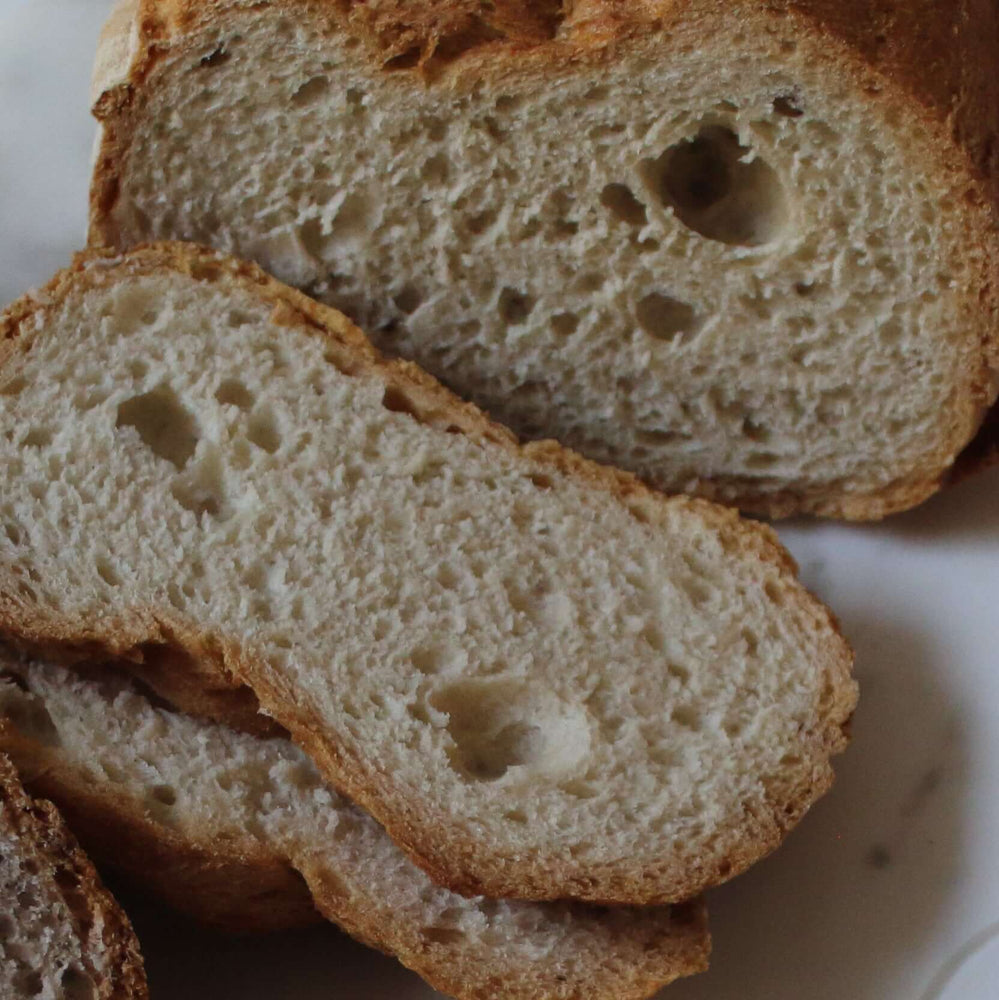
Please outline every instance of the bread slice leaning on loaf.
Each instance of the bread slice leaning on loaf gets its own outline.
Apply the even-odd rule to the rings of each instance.
[[[102,129],[92,189],[91,242],[121,249],[151,239],[194,239],[246,258],[352,316],[385,351],[407,356],[523,436],[555,438],[596,460],[624,467],[667,492],[695,493],[771,517],[806,512],[866,520],[914,505],[988,452],[981,441],[959,461],[995,398],[999,368],[999,140],[998,8],[994,0],[682,0],[537,2],[290,0],[251,5],[237,0],[125,0],[105,34],[95,76],[95,111]]]
[[[139,946],[129,921],[50,802],[32,799],[24,790],[12,762],[0,752],[0,996],[7,1000],[80,1000],[146,1000],[148,992]]]
[[[550,442],[524,447],[409,363],[385,361],[344,317],[273,281],[257,268],[187,245],[160,245],[124,255],[86,254],[41,292],[16,302],[0,320],[0,463],[8,471],[0,512],[0,634],[55,657],[141,657],[158,645],[183,652],[192,672],[251,687],[262,707],[310,754],[333,785],[371,813],[431,877],[457,891],[501,897],[652,903],[681,901],[738,872],[772,849],[833,780],[829,757],[843,748],[856,696],[849,649],[828,612],[797,581],[793,562],[769,529],[707,502],[657,495],[626,474],[594,465]]]
[[[239,900],[261,912],[259,874],[280,865],[326,916],[360,939],[398,958],[442,992],[463,1000],[558,998],[621,1000],[646,997],[674,979],[705,969],[709,945],[704,905],[699,902],[672,907],[607,909],[568,903],[530,903],[464,898],[436,886],[400,852],[372,818],[325,786],[313,764],[286,739],[263,740],[156,707],[119,677],[82,678],[58,666],[13,660],[0,653],[0,731],[0,744],[43,792],[59,803],[96,854],[180,908],[220,925],[252,929]],[[216,899],[217,867],[229,872],[229,898]],[[286,894],[269,892],[268,900],[280,912]]]

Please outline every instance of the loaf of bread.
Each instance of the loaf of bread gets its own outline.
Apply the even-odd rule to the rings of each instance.
[[[551,442],[524,447],[409,363],[384,361],[349,321],[245,264],[188,245],[168,243],[124,255],[90,254],[0,316],[0,463],[7,473],[0,510],[0,634],[53,656],[141,657],[161,646],[182,652],[170,669],[253,689],[262,707],[310,753],[332,785],[369,811],[435,880],[458,892],[503,897],[653,904],[684,900],[742,870],[774,847],[832,781],[830,755],[842,749],[856,696],[850,651],[829,613],[797,581],[793,562],[769,529],[707,502],[654,494],[630,476],[588,463]]]
[[[408,357],[525,437],[553,437],[590,457],[625,468],[667,492],[692,492],[770,516],[804,512],[864,519],[914,505],[987,452],[997,425],[959,461],[996,396],[999,343],[996,194],[999,171],[999,8],[993,0],[683,0],[497,0],[343,0],[246,3],[241,0],[125,0],[106,33],[96,73],[95,109],[102,127],[92,194],[91,240],[118,249],[157,237],[200,240],[245,257],[352,316],[382,349]]]
[[[0,998],[10,1000],[146,1000],[148,993],[141,955],[131,925],[51,803],[32,799],[25,791],[11,761],[0,752]]]
[[[200,919],[241,930],[274,928],[312,896],[319,911],[358,938],[400,959],[443,993],[460,998],[628,1000],[647,996],[674,979],[705,968],[709,944],[703,905],[608,909],[568,903],[524,903],[464,898],[439,887],[407,860],[372,819],[323,785],[313,764],[285,739],[262,740],[155,707],[119,676],[80,677],[53,665],[15,660],[0,654],[0,743],[47,795],[59,803],[97,859],[104,857],[138,883]],[[275,887],[274,871],[285,871],[287,889]]]

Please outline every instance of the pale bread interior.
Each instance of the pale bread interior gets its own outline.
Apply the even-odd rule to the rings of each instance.
[[[736,5],[618,46],[611,57],[565,68],[572,37],[533,52],[464,58],[427,86],[398,60],[381,70],[355,38],[322,35],[313,21],[270,9],[216,20],[192,41],[183,40],[156,63],[121,161],[116,200],[104,230],[120,246],[154,238],[194,239],[260,262],[267,270],[352,315],[381,348],[409,357],[522,435],[552,438],[673,492],[696,492],[766,513],[812,510],[870,517],[921,498],[970,437],[981,414],[969,397],[985,320],[977,299],[976,247],[954,192],[928,153],[935,142],[914,112],[863,90],[848,56],[830,41],[820,48],[791,29],[770,34]],[[906,481],[904,497],[886,495]]]
[[[2,668],[12,679],[0,682],[0,719],[41,748],[32,763],[62,774],[70,797],[74,787],[95,790],[192,844],[213,843],[236,854],[247,837],[300,870],[325,915],[425,975],[449,996],[479,996],[487,983],[501,983],[504,997],[641,996],[681,975],[699,970],[706,957],[708,938],[699,908],[596,908],[565,903],[525,903],[461,897],[437,886],[403,855],[371,817],[324,785],[314,764],[286,739],[263,740],[155,707],[120,678],[85,679],[54,665],[3,658]]]
[[[265,708],[307,744],[333,781],[371,811],[443,880],[495,894],[673,902],[737,871],[771,848],[832,780],[828,754],[839,749],[855,697],[848,650],[824,609],[795,581],[785,556],[764,531],[708,505],[648,496],[651,524],[604,486],[518,451],[415,419],[392,375],[342,373],[323,335],[303,326],[274,324],[272,297],[225,277],[222,265],[200,280],[166,266],[141,274],[141,256],[132,268],[96,261],[68,285],[64,298],[24,320],[19,351],[0,374],[0,460],[8,475],[0,508],[0,567],[8,580],[13,630],[96,638],[110,650],[167,634],[196,650],[195,635],[212,634],[244,652],[230,667],[256,689]]]

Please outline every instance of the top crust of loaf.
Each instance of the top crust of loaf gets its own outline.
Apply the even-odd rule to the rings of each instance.
[[[546,468],[615,499],[641,523],[666,527],[675,517],[688,516],[716,536],[733,561],[764,568],[782,594],[783,612],[817,638],[813,671],[821,697],[796,761],[762,783],[767,804],[746,818],[746,826],[728,855],[688,868],[667,857],[650,864],[600,863],[579,870],[578,863],[556,858],[519,858],[517,864],[487,862],[475,841],[447,828],[447,816],[431,812],[428,802],[399,800],[389,775],[365,766],[324,734],[324,723],[286,690],[287,684],[247,651],[164,608],[137,609],[137,615],[108,617],[97,625],[33,608],[17,598],[14,577],[0,585],[0,634],[56,659],[127,657],[151,643],[165,643],[185,651],[199,670],[253,686],[265,711],[275,716],[313,757],[337,787],[377,817],[398,844],[439,883],[461,893],[540,899],[571,897],[596,902],[668,902],[690,898],[707,886],[736,874],[773,849],[833,781],[828,757],[846,747],[848,723],[856,701],[856,687],[850,678],[852,654],[830,613],[796,582],[794,563],[767,526],[741,520],[735,512],[703,501],[654,493],[630,475],[593,464],[549,441],[519,447],[513,437],[410,363],[384,360],[345,317],[272,280],[257,268],[187,244],[160,244],[119,256],[96,252],[85,253],[41,292],[17,302],[0,319],[0,364],[30,349],[36,335],[26,332],[38,314],[53,309],[70,294],[167,269],[201,282],[240,287],[272,306],[272,320],[325,338],[329,360],[344,372],[372,375],[392,389],[398,406],[422,423],[450,430],[520,457],[531,469]]]
[[[953,478],[960,478],[992,460],[995,435],[986,428],[971,439],[995,402],[999,383],[999,151],[999,83],[994,67],[999,15],[992,0],[908,0],[902,7],[887,0],[783,0],[765,5],[739,0],[744,21],[760,32],[793,34],[800,50],[788,60],[818,58],[839,62],[858,93],[893,110],[901,121],[919,122],[932,137],[923,154],[954,203],[968,237],[961,296],[980,321],[969,333],[964,382],[947,417],[945,441],[906,476],[872,492],[852,492],[833,487],[799,487],[760,495],[749,482],[733,502],[745,509],[776,518],[803,512],[865,521],[916,505]],[[654,36],[682,36],[696,46],[717,6],[707,0],[578,0],[574,2],[514,0],[435,0],[415,5],[396,0],[272,0],[271,5],[357,36],[374,69],[399,85],[432,86],[453,92],[526,78],[543,82],[565,73],[581,72],[648,45]],[[112,209],[148,73],[165,51],[197,44],[200,34],[225,20],[262,7],[243,0],[122,0],[106,30],[94,77],[94,112],[103,125],[91,194],[90,243],[95,246],[117,246]]]
[[[74,924],[73,933],[80,939],[82,959],[89,965],[85,973],[92,978],[98,1000],[144,1000],[148,995],[145,973],[138,943],[128,919],[113,897],[104,887],[90,860],[82,851],[51,802],[32,799],[25,791],[9,758],[0,752],[0,810],[4,815],[4,826],[19,842],[19,853],[36,859],[43,867],[42,877],[51,880],[65,900]],[[96,952],[103,953],[101,967],[111,973],[101,971],[91,962]],[[16,907],[5,907],[5,916],[16,921]]]

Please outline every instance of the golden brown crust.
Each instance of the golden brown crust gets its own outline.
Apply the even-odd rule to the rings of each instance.
[[[12,831],[21,843],[24,853],[37,856],[41,864],[48,867],[74,921],[76,933],[82,944],[82,954],[97,989],[97,1000],[145,1000],[149,995],[138,942],[128,919],[114,898],[104,887],[90,860],[82,851],[59,814],[50,802],[31,799],[23,789],[13,764],[0,752],[0,809],[4,829]],[[104,976],[90,964],[90,952],[99,947],[104,951],[109,974]]]
[[[136,649],[164,642],[184,652],[176,667],[195,666],[178,688],[197,686],[198,675],[218,677],[218,689],[251,686],[265,712],[277,719],[316,762],[335,787],[374,815],[398,844],[439,883],[464,894],[533,899],[573,898],[593,902],[659,904],[688,899],[741,871],[771,850],[833,781],[828,755],[845,747],[845,730],[857,699],[850,676],[853,655],[830,612],[796,582],[796,565],[768,526],[740,519],[734,511],[700,500],[657,494],[628,473],[597,465],[550,441],[519,446],[513,436],[409,362],[384,359],[344,316],[275,281],[257,267],[186,243],[145,246],[118,257],[108,250],[83,253],[40,292],[19,301],[0,317],[0,385],[3,381],[3,353],[30,349],[32,314],[55,306],[75,289],[97,287],[130,276],[169,269],[207,283],[225,279],[273,304],[272,321],[297,326],[327,339],[327,358],[345,373],[377,377],[393,392],[393,406],[428,424],[461,433],[487,447],[498,447],[518,455],[538,472],[557,470],[622,503],[640,523],[665,526],[679,512],[691,512],[718,537],[732,557],[757,563],[776,604],[786,603],[820,635],[826,636],[823,661],[815,666],[826,678],[827,702],[817,707],[817,730],[803,737],[814,752],[801,766],[793,786],[774,784],[768,791],[768,810],[746,818],[744,847],[723,857],[706,858],[701,869],[692,872],[665,858],[649,869],[627,871],[613,865],[580,871],[577,865],[528,859],[523,864],[482,871],[476,843],[447,835],[451,819],[422,802],[399,801],[388,777],[334,742],[284,679],[230,637],[211,633],[170,609],[137,608],[102,624],[50,617],[18,594],[16,576],[0,577],[0,637],[57,660],[134,658]],[[215,718],[227,722],[224,697],[214,704]],[[162,689],[169,699],[178,691]]]
[[[384,912],[344,888],[338,873],[319,860],[322,844],[292,860],[250,836],[205,838],[179,833],[153,819],[138,801],[97,782],[64,760],[61,749],[29,738],[11,721],[0,718],[0,749],[17,761],[26,784],[57,802],[94,855],[174,907],[206,923],[236,932],[278,930],[314,922],[321,914],[367,944],[393,955],[438,989],[461,1000],[491,1000],[499,994],[511,1000],[532,1000],[539,996],[584,1000],[641,1000],[677,978],[705,970],[711,945],[703,900],[665,910],[646,910],[630,930],[622,930],[614,954],[583,957],[584,972],[565,975],[557,959],[514,970],[496,963],[481,963],[478,953],[447,941],[430,942],[405,921],[386,921]],[[575,906],[575,918],[587,922],[604,919],[589,906]],[[30,665],[21,673],[30,689]]]
[[[967,315],[980,317],[961,365],[965,376],[948,413],[941,415],[946,440],[903,478],[870,492],[852,492],[842,483],[763,494],[752,481],[699,482],[697,491],[710,499],[724,496],[746,511],[774,518],[803,513],[857,520],[877,519],[920,503],[950,480],[949,468],[975,434],[982,415],[996,399],[996,373],[999,369],[999,104],[999,7],[994,0],[905,0],[769,0],[738,0],[741,18],[759,31],[783,37],[796,52],[787,59],[837,64],[864,99],[896,113],[900,133],[927,132],[920,152],[939,183],[938,196],[952,202],[969,236],[961,280]],[[693,43],[711,33],[711,20],[733,4],[710,0],[435,0],[417,4],[393,0],[273,0],[270,6],[313,18],[331,30],[350,33],[364,42],[375,72],[410,75],[416,81],[464,88],[518,76],[545,78],[577,71],[681,32]],[[112,215],[135,124],[142,112],[145,79],[165,51],[196,44],[198,31],[212,31],[225,19],[250,6],[243,0],[123,0],[137,9],[131,25],[138,25],[130,60],[102,61],[95,112],[103,127],[91,193],[91,245],[116,247],[120,242]],[[131,29],[123,16],[107,47],[124,48],[120,37]]]

